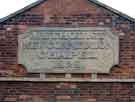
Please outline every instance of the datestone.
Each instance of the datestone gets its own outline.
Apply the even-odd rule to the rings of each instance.
[[[48,73],[109,73],[110,70],[112,66],[117,65],[119,62],[119,35],[112,32],[111,29],[107,28],[93,27],[89,28],[85,27],[75,28],[52,27],[48,28],[44,27],[40,27],[36,28],[29,28],[24,34],[20,34],[18,37],[19,50],[18,53],[18,62],[23,65],[27,68],[28,72],[41,73],[43,72]]]

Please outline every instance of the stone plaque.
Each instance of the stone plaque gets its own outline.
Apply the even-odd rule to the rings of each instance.
[[[35,72],[40,73],[38,72],[53,73],[108,73],[112,66],[118,64],[119,62],[119,39],[118,34],[114,34],[109,28],[87,28],[83,27],[79,28],[61,28],[63,27],[49,28],[42,27],[40,28],[32,28],[23,34],[20,34],[18,39],[19,47],[18,56],[19,64],[22,64],[27,68],[28,72]]]

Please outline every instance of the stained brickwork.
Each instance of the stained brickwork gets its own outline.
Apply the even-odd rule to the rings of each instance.
[[[114,13],[87,0],[48,0],[43,3],[30,9],[29,9],[22,13],[16,15],[0,23],[0,75],[8,77],[25,77],[23,76],[31,77],[35,77],[39,75],[27,73],[27,70],[22,65],[18,65],[18,61],[17,57],[18,51],[18,35],[24,32],[30,27],[107,27],[111,28],[113,32],[119,32],[120,40],[120,48],[119,65],[113,66],[109,74],[98,74],[98,78],[135,78],[135,22]],[[61,83],[39,83],[17,82],[0,82],[0,102],[135,102],[135,94],[134,92],[135,88],[135,83]],[[73,74],[72,77],[85,77],[83,78],[89,77],[90,79],[90,74],[86,73],[87,74]],[[46,76],[50,77],[55,76],[60,77],[64,76],[61,74],[49,74]]]
[[[1,82],[0,95],[0,101],[3,102],[134,102],[135,100],[135,92],[132,90],[135,90],[135,84],[133,83],[82,83],[41,83],[17,82],[19,83],[13,82],[8,82],[10,83],[5,82]]]

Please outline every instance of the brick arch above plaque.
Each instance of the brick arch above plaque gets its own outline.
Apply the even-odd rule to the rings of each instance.
[[[50,28],[44,27],[40,27],[36,28],[32,28],[28,29],[25,33],[19,35],[18,40],[19,45],[18,54],[18,60],[19,64],[22,64],[27,68],[28,72],[41,73],[39,72],[52,73],[109,73],[110,70],[112,66],[117,65],[119,62],[119,36],[118,34],[114,34],[109,28],[93,27],[89,28],[85,27],[75,28],[51,27]]]

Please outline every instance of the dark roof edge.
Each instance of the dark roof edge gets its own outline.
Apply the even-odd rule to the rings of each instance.
[[[26,11],[34,7],[39,5],[43,2],[47,0],[39,0],[35,2],[19,10],[15,12],[10,14],[10,15],[7,16],[2,18],[1,20],[0,18],[0,23],[1,23],[13,17]]]
[[[15,12],[1,19],[0,18],[0,23],[2,23],[7,20],[13,17],[26,11],[32,8],[41,4],[43,2],[48,0],[39,0],[23,8],[22,9]],[[118,15],[127,19],[133,22],[135,22],[135,19],[117,10],[112,8],[109,6],[107,6],[107,5],[100,2],[96,0],[88,0],[88,1],[100,6],[116,14],[117,15]]]
[[[125,18],[133,22],[135,22],[135,18],[132,17],[127,15],[128,14],[126,14],[115,9],[107,5],[96,0],[88,0],[88,1],[100,6],[114,13],[115,14]]]

